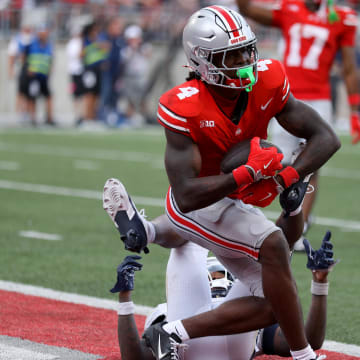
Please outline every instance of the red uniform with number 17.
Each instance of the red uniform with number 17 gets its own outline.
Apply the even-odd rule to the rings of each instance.
[[[199,176],[219,175],[220,171],[220,163],[224,156],[235,143],[258,136],[263,139],[267,139],[267,130],[270,119],[281,111],[288,99],[290,88],[288,80],[283,67],[279,61],[267,59],[258,61],[258,81],[253,87],[252,91],[248,93],[248,105],[237,126],[233,123],[227,115],[219,108],[204,82],[200,80],[192,80],[175,87],[164,94],[160,99],[158,110],[158,120],[161,125],[172,131],[180,133],[191,138],[198,146],[202,160],[202,167]]]
[[[349,8],[336,6],[335,9],[339,16],[339,21],[330,23],[328,19],[328,10],[313,12],[307,9],[303,0],[283,0],[280,5],[273,10],[273,25],[277,27],[281,28],[285,43],[284,56],[284,65],[289,78],[293,95],[297,98],[303,100],[313,100],[330,99],[330,85],[329,81],[330,71],[336,54],[339,49],[346,46],[354,47],[355,43],[356,28],[357,20],[355,12]]]

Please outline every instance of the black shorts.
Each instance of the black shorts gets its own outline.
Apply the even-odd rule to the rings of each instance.
[[[26,96],[27,96],[27,77],[26,70],[25,66],[23,66],[19,74],[18,81],[18,92],[23,95]]]
[[[83,74],[79,74],[81,75],[72,75],[71,78],[72,83],[71,84],[71,91],[74,98],[78,98],[84,95],[85,91],[82,78]]]
[[[82,81],[84,88],[84,93],[90,93],[95,95],[99,95],[100,94],[101,86],[101,71],[100,67],[92,67],[84,70],[84,72],[82,75]]]
[[[50,90],[48,84],[48,77],[46,76],[40,75],[34,74],[36,75],[31,75],[27,74],[26,77],[26,97],[30,100],[34,100],[39,97],[43,96],[47,98],[51,96]]]

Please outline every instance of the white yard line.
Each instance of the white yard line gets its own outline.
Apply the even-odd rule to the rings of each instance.
[[[97,149],[89,148],[73,148],[61,146],[56,146],[33,144],[26,144],[22,145],[17,143],[0,142],[0,150],[16,153],[27,153],[45,156],[54,156],[69,157],[90,159],[124,161],[148,163],[163,161],[163,155],[151,154],[143,152],[126,152],[118,150]]]
[[[3,290],[16,292],[28,295],[44,297],[44,298],[63,301],[78,304],[86,305],[98,308],[114,310],[117,310],[117,306],[118,302],[116,301],[78,294],[64,292],[51,289],[7,281],[0,280],[0,289]],[[136,314],[144,315],[146,316],[152,312],[153,308],[148,306],[136,305],[135,310]]]
[[[0,189],[5,189],[19,191],[23,191],[53,195],[73,197],[90,199],[102,200],[102,192],[91,190],[69,188],[39,184],[35,184],[12,181],[4,180],[0,180]],[[131,196],[135,203],[141,204],[147,206],[164,207],[165,203],[165,199],[147,197]]]
[[[51,355],[38,352],[30,350],[23,349],[15,346],[11,346],[4,344],[0,344],[0,355],[2,360],[11,360],[15,359],[28,360],[55,360],[59,359],[59,357],[55,355]]]
[[[74,197],[80,198],[102,200],[102,192],[91,190],[78,189],[61,187],[39,184],[34,184],[3,180],[0,179],[0,189],[5,189],[19,191],[23,191],[47,194],[52,195]],[[325,226],[337,227],[349,231],[360,231],[360,221],[340,219],[321,217],[316,217],[313,223]],[[138,196],[132,196],[132,198],[136,204],[140,204],[144,206],[164,207],[165,203],[165,200],[160,198],[142,197]],[[263,211],[267,216],[275,220],[279,215],[279,213],[270,211]]]
[[[96,171],[100,169],[99,163],[91,160],[74,160],[73,165],[74,168],[80,170]]]
[[[53,234],[35,231],[30,231],[22,230],[24,231],[19,231],[19,235],[23,237],[30,238],[45,240],[53,241],[57,241],[62,240],[62,236],[58,234]]]
[[[70,147],[33,144],[26,144],[22,145],[17,143],[5,142],[0,142],[0,150],[18,153],[28,153],[46,156],[75,157],[75,158],[116,161],[125,161],[150,164],[153,168],[164,168],[164,162],[163,155],[155,154],[151,154],[143,152],[125,152],[117,150],[111,150],[103,149],[95,150],[92,148],[78,148]],[[328,167],[326,166],[320,170],[322,176],[344,179],[356,180],[360,180],[360,171],[355,169],[351,170],[347,169]],[[80,163],[76,167],[89,170],[96,170],[96,165],[87,165],[90,164],[90,160],[86,166],[86,160],[76,160]],[[1,168],[1,161],[0,163],[0,170]]]
[[[313,221],[314,224],[319,224],[317,225],[336,227],[349,231],[360,231],[360,221],[357,221],[341,219],[322,217],[320,217],[316,216]],[[272,219],[276,219],[279,217],[279,213],[271,211],[263,211],[266,216]]]
[[[0,161],[0,170],[16,171],[20,169],[21,168],[19,163],[18,162],[8,161]]]
[[[340,168],[336,168],[326,167],[326,166],[320,170],[320,174],[321,176],[339,178],[341,179],[358,180],[360,179],[360,171],[358,170],[352,170]]]
[[[17,292],[28,295],[37,296],[57,300],[78,304],[80,304],[105,309],[115,310],[118,303],[117,301],[82,295],[64,292],[46,288],[0,280],[0,288],[1,290]],[[352,356],[360,356],[360,346],[352,344],[348,344],[332,341],[325,341],[323,347],[326,350],[340,352]],[[140,305],[135,305],[135,313],[146,316],[152,312],[153,308],[151,307]]]

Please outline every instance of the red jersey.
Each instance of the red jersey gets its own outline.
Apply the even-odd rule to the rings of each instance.
[[[341,47],[348,46],[352,47],[355,45],[356,25],[357,20],[355,12],[352,9],[343,7],[335,7],[340,19],[336,22],[330,24],[327,17],[328,10],[312,12],[307,9],[303,0],[282,0],[281,5],[273,10],[273,25],[281,28],[285,43],[284,56],[283,62],[290,81],[292,92],[295,97],[305,100],[330,99],[330,85],[329,80],[330,72],[336,53]]]
[[[220,163],[224,156],[233,145],[240,141],[258,136],[263,139],[267,139],[267,130],[270,119],[281,111],[288,99],[290,92],[289,82],[282,64],[276,60],[268,59],[258,61],[258,81],[253,87],[252,91],[248,93],[248,101],[246,109],[237,125],[220,109],[203,81],[199,80],[192,80],[175,87],[161,96],[157,113],[159,123],[168,129],[182,134],[191,138],[198,146],[202,160],[202,166],[199,176],[208,176],[220,174]]]

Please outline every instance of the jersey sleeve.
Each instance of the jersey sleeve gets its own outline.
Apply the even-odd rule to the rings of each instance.
[[[158,106],[157,118],[159,123],[164,127],[170,130],[184,134],[182,135],[190,136],[190,127],[189,129],[187,118],[179,115],[174,112],[168,107],[165,105],[169,105],[163,100],[165,99],[160,99]]]
[[[278,2],[274,4],[271,8],[272,14],[272,26],[279,27],[280,27],[281,29],[283,20],[284,12],[283,1],[278,1]]]
[[[354,47],[355,46],[356,38],[356,33],[358,25],[358,20],[356,14],[352,9],[348,8],[342,8],[342,15],[341,17],[344,29],[340,42],[341,47],[350,46],[350,47]]]
[[[168,129],[191,137],[191,118],[199,114],[202,107],[202,104],[200,100],[200,90],[196,82],[188,82],[174,88],[161,96],[158,106],[157,118],[159,123],[163,126]]]
[[[280,61],[273,59],[268,59],[259,61],[258,66],[258,71],[262,71],[262,84],[267,90],[271,94],[273,94],[273,100],[270,107],[273,115],[279,113],[285,105],[288,100],[290,93],[290,85],[285,69],[283,65]]]
[[[285,69],[282,63],[278,61],[276,61],[278,67],[279,75],[278,75],[280,80],[281,79],[277,93],[277,97],[278,103],[279,105],[276,113],[280,112],[288,101],[290,94],[290,85],[288,77],[287,77]]]

